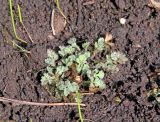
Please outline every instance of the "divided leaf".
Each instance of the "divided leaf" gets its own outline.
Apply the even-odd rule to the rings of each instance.
[[[59,56],[63,56],[62,57],[69,55],[69,54],[73,54],[75,52],[75,48],[69,45],[70,46],[64,47],[66,46],[59,46],[60,50],[60,51],[57,52],[61,55]]]
[[[65,72],[69,70],[69,68],[64,66],[57,66],[56,70],[56,74],[61,75]]]
[[[87,51],[90,44],[89,42],[86,42],[82,44],[83,50],[84,48],[86,52]]]
[[[125,55],[119,52],[113,52],[109,55],[106,55],[106,61],[105,66],[106,64],[105,68],[106,66],[107,70],[112,72],[112,73],[120,71],[118,70],[120,69],[116,66],[119,64],[126,64],[124,63],[128,60]]]
[[[102,80],[104,77],[104,73],[101,69],[100,71],[96,69],[93,71],[93,76],[92,78],[91,74],[90,75],[90,78],[91,82],[90,87],[94,87],[92,88],[97,87],[101,89],[104,89],[106,86],[103,80]],[[91,72],[90,72],[88,73],[91,73]],[[88,75],[89,75],[89,74],[88,74]]]
[[[76,42],[76,38],[70,38],[68,42],[68,44],[69,44],[74,48],[80,51],[80,49]]]
[[[110,56],[112,60],[116,62],[121,64],[125,64],[126,60],[127,62],[128,60],[125,55],[119,52],[112,52]]]
[[[46,60],[45,58],[45,63],[51,66],[55,66],[55,63],[57,59],[58,61],[58,56],[53,50],[49,49],[47,50],[47,54],[48,56]]]
[[[79,64],[81,64],[85,63],[90,56],[90,52],[86,52],[83,54],[78,55],[78,59],[77,57],[76,62]]]
[[[69,67],[70,66],[71,66],[76,59],[76,56],[75,55],[71,55],[66,58],[62,59],[62,61],[65,65]]]
[[[51,74],[53,74],[53,68],[51,66],[47,66],[46,68],[48,73]]]
[[[103,80],[102,80],[98,78],[96,78],[93,82],[94,86],[99,87],[101,89],[105,89],[106,87],[106,85]]]
[[[51,77],[48,73],[44,73],[41,79],[41,83],[44,87],[45,86],[48,84],[52,84],[53,77]]]
[[[66,96],[68,96],[70,93],[75,92],[80,89],[79,88],[79,87],[77,83],[73,82],[72,83],[68,80],[66,81],[62,81],[57,84],[57,88],[61,91],[63,91],[63,95]]]
[[[87,64],[87,60],[90,56],[90,52],[86,52],[83,54],[78,55],[77,59],[76,57],[77,66],[76,64],[77,68],[78,73],[79,73],[83,70],[85,72],[87,71],[85,70],[89,69],[89,65]],[[88,68],[86,69],[84,68]]]
[[[96,41],[95,44],[95,49],[98,49],[96,50],[101,51],[105,49],[105,42],[104,38],[99,38],[97,43]]]

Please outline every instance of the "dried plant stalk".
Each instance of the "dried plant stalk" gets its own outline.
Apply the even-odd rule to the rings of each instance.
[[[11,103],[17,105],[23,105],[38,106],[75,106],[78,104],[76,103],[42,103],[34,102],[24,101],[13,99],[6,98],[4,97],[0,97],[0,101],[3,102]],[[81,106],[85,106],[85,104],[80,104]]]
[[[55,10],[53,8],[51,18],[51,26],[53,35],[57,35],[55,34],[54,23],[54,18]]]

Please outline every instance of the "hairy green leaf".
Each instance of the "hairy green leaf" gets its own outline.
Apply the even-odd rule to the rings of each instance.
[[[68,47],[62,46],[58,47],[60,48],[60,51],[57,52],[63,57],[66,56],[70,54],[73,54],[75,52],[75,48],[74,48],[71,46],[66,46]]]
[[[50,84],[51,84],[53,80],[53,76],[52,78],[48,73],[44,73],[41,79],[41,84],[45,86],[45,85]]]
[[[69,70],[68,67],[62,66],[57,66],[56,70],[56,74],[61,75],[65,72]]]
[[[49,74],[53,74],[53,68],[51,66],[47,66],[47,71]]]
[[[77,63],[81,64],[85,63],[90,56],[90,52],[85,52],[84,54],[80,54],[76,60]]]
[[[99,87],[101,89],[105,89],[106,87],[105,83],[103,82],[104,81],[98,78],[94,78],[96,79],[93,81],[94,86]]]
[[[89,42],[86,42],[82,44],[82,46],[85,50],[86,51],[87,51],[90,44]]]
[[[70,38],[68,42],[68,44],[69,44],[74,48],[80,51],[80,49],[76,42],[76,38]]]
[[[99,38],[97,43],[96,41],[95,44],[95,49],[98,49],[96,50],[101,51],[105,49],[105,42],[104,38]]]
[[[68,96],[70,93],[75,92],[80,89],[79,88],[79,87],[77,83],[73,82],[71,83],[68,79],[67,81],[63,81],[59,82],[57,86],[59,90],[63,91],[64,96]]]
[[[71,55],[66,58],[62,59],[62,62],[67,66],[71,66],[75,60],[76,59],[75,55]]]
[[[47,51],[47,59],[45,59],[45,63],[49,65],[54,67],[55,65],[56,60],[58,60],[58,56],[53,50],[49,49]]]

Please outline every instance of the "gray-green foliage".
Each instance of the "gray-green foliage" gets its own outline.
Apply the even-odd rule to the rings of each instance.
[[[55,66],[55,62],[58,58],[58,56],[53,50],[49,49],[47,51],[48,58],[46,60],[45,58],[45,63],[50,66],[54,66],[53,67]]]
[[[90,82],[91,80],[90,87],[94,87],[92,88],[96,87],[99,87],[100,89],[104,89],[106,86],[103,80],[103,79],[105,75],[104,71],[102,70],[95,69],[95,70],[89,72],[88,75]]]
[[[64,81],[66,82],[62,81],[58,82],[56,85],[56,86],[58,89],[59,90],[63,92],[61,93],[65,96],[68,96],[71,92],[75,92],[80,89],[79,88],[79,87],[77,83],[75,82],[71,82],[68,80]]]
[[[88,82],[88,87],[103,89],[106,87],[104,80],[105,76],[107,76],[107,72],[111,72],[113,73],[117,71],[118,71],[118,64],[124,64],[127,60],[126,56],[123,54],[119,52],[114,52],[108,51],[107,47],[106,49],[104,38],[100,38],[96,41],[94,45],[87,42],[82,43],[80,47],[76,42],[76,38],[72,38],[67,42],[67,46],[59,46],[59,50],[57,53],[54,51],[50,49],[47,52],[47,57],[45,60],[46,65],[47,63],[46,71],[43,75],[41,81],[42,85],[48,88],[53,95],[62,97],[70,95],[70,93],[78,91],[84,83]],[[76,81],[75,76],[72,75],[74,71],[74,75],[81,76],[82,78],[81,85]],[[102,54],[106,56],[107,57],[99,57],[103,59],[98,60],[94,57],[99,54],[103,53],[106,52],[108,53]],[[75,69],[73,69],[72,65],[76,65]]]
[[[89,63],[88,65],[87,60],[90,56],[90,52],[86,51],[88,52],[85,52],[81,54],[81,53],[78,55],[77,56],[76,60],[75,60],[77,64],[77,72],[79,73],[82,72],[80,71],[85,72],[85,70],[89,69]]]
[[[119,70],[120,69],[116,66],[119,64],[126,64],[124,63],[128,60],[125,55],[119,52],[111,52],[111,53],[106,55],[106,61],[105,62],[101,62],[97,64],[96,63],[96,68],[101,68],[106,69],[111,72],[114,73],[114,72],[118,72]]]
[[[43,85],[52,84],[53,79],[48,73],[44,73],[42,78],[41,81],[42,86]]]
[[[95,45],[94,45],[96,49],[100,51],[104,50],[105,46],[105,42],[104,38],[100,37],[102,38],[99,38],[97,42],[95,42]]]
[[[69,45],[67,46],[59,46],[60,50],[58,53],[59,53],[59,55],[63,57],[67,55],[72,54],[77,50],[80,50],[79,46],[76,44],[76,39],[75,38],[71,38],[68,42]]]

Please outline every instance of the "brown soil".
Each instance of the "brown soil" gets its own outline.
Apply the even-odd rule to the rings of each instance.
[[[54,100],[40,84],[39,79],[39,71],[45,68],[44,60],[46,56],[46,50],[49,48],[53,48],[65,42],[68,38],[73,36],[79,39],[88,39],[89,41],[93,41],[99,37],[104,36],[106,32],[111,32],[113,35],[115,45],[114,50],[118,50],[126,54],[129,59],[126,65],[120,66],[120,71],[116,74],[107,76],[107,89],[98,94],[87,96],[83,98],[83,102],[88,106],[82,109],[86,121],[92,120],[94,122],[160,122],[160,105],[155,101],[154,97],[147,97],[147,92],[155,87],[160,87],[160,80],[156,72],[160,66],[160,10],[148,6],[150,0],[72,0],[60,0],[62,8],[68,20],[68,22],[64,30],[60,32],[53,38],[50,23],[51,14],[53,7],[57,12],[57,9],[53,0],[30,0],[26,1],[18,0],[14,0],[14,10],[16,10],[16,3],[19,3],[22,9],[24,25],[25,25],[35,43],[28,42],[28,46],[26,48],[31,51],[31,55],[27,57],[18,52],[5,42],[2,32],[4,31],[4,25],[6,26],[11,39],[15,39],[13,35],[9,11],[9,6],[7,0],[0,0],[0,71],[0,96],[22,100],[41,102],[53,102]],[[17,106],[7,103],[0,102],[0,120],[13,120],[17,122],[28,122],[31,118],[33,122],[75,122],[79,119],[78,114],[77,107],[36,107],[24,105]],[[22,29],[18,22],[18,18],[16,17],[17,30],[19,35],[26,40],[29,40],[26,35],[22,31]],[[119,21],[121,17],[126,18],[126,25],[121,25]],[[122,101],[117,104],[113,98],[118,95]]]

